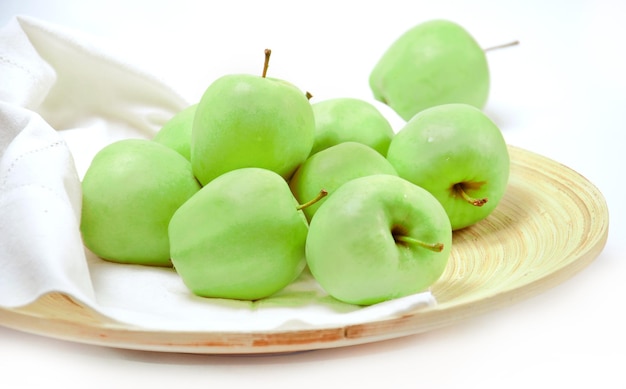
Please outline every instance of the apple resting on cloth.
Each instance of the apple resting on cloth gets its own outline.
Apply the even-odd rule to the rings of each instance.
[[[441,276],[447,264],[451,248],[452,232],[449,220],[442,206],[429,192],[406,180],[392,175],[370,175],[348,181],[321,205],[310,224],[306,247],[307,262],[311,273],[328,294],[343,302],[361,305],[368,305],[425,291]]]
[[[269,296],[282,289],[297,278],[305,266],[305,242],[308,230],[308,223],[284,178],[272,171],[260,168],[240,168],[225,173],[210,182],[176,211],[170,222],[169,228],[172,263],[185,284],[195,295],[206,297],[254,300]]]
[[[414,116],[394,137],[390,145],[387,157],[400,176],[428,190],[440,201],[449,216],[453,230],[457,230],[471,225],[485,218],[494,210],[504,194],[507,186],[510,167],[510,159],[506,143],[500,130],[481,110],[467,104],[447,104],[427,109]]]
[[[310,221],[319,207],[344,183],[355,178],[375,174],[386,174],[397,175],[396,171],[386,158],[370,147],[358,142],[343,142],[325,149],[309,157],[296,171],[288,184],[297,200],[302,203],[311,199],[322,189],[328,191],[328,196],[303,209],[304,213],[309,221]]]
[[[153,139],[155,141],[171,148],[183,155],[186,159],[191,160],[191,137],[193,121],[197,106],[197,104],[194,104],[182,110],[176,114],[168,121],[167,121],[155,135]]]
[[[312,155],[331,146],[347,141],[359,142],[371,147],[385,157],[390,142],[394,132],[390,123],[375,106],[368,102],[357,98],[333,98],[312,104],[316,127],[314,144],[310,154]]]
[[[168,225],[171,217],[182,204],[200,190],[200,185],[193,175],[190,162],[175,151],[159,143],[143,139],[125,139],[105,146],[96,154],[86,172],[82,184],[83,197],[82,203],[81,230],[85,246],[98,256],[104,259],[115,262],[160,266],[171,266],[169,246]]]
[[[231,74],[220,77],[208,86],[198,104],[192,130],[191,160],[194,173],[200,182],[204,185],[223,173],[239,168],[248,167],[257,167],[272,170],[287,180],[299,165],[307,158],[313,145],[315,126],[313,110],[306,94],[287,81],[265,77],[269,55],[267,50],[265,69],[262,76],[246,74]]]
[[[370,74],[369,85],[376,99],[388,105],[407,121],[413,116],[424,109],[438,105],[450,103],[463,103],[482,108],[488,99],[490,84],[489,70],[485,52],[468,32],[458,24],[445,20],[432,20],[420,24],[407,31],[394,42],[381,57]]]

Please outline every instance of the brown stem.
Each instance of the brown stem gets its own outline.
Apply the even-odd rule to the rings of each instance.
[[[308,91],[306,91],[305,95],[308,100],[309,100],[314,96]]]
[[[396,242],[400,242],[408,244],[417,245],[419,246],[435,252],[439,252],[443,251],[444,247],[443,243],[427,243],[413,238],[408,236],[398,235],[393,237]]]
[[[483,49],[484,52],[486,52],[499,49],[517,45],[519,44],[519,41],[517,40],[503,44],[493,46],[486,48]]]
[[[269,61],[271,54],[271,49],[265,49],[264,53],[265,55],[264,65],[263,68],[262,77],[265,78],[267,74],[267,72],[269,65]]]
[[[474,198],[469,195],[465,190],[464,185],[463,183],[459,183],[454,185],[454,190],[465,200],[472,205],[480,207],[487,203],[488,199],[486,198]]]
[[[301,210],[310,206],[316,203],[324,197],[328,195],[328,194],[327,190],[323,189],[321,189],[317,196],[314,198],[302,204],[299,204],[296,208],[298,209],[296,210]]]

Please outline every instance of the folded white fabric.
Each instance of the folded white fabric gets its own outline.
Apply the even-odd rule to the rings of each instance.
[[[118,139],[132,137],[149,138],[174,114],[188,105],[187,101],[158,79],[112,56],[90,42],[89,37],[28,17],[16,17],[0,30],[0,308],[12,308],[27,305],[48,292],[63,292],[113,319],[143,327],[167,330],[200,330],[243,331],[289,327],[338,325],[387,317],[435,303],[429,292],[362,309],[330,300],[311,277],[303,277],[276,297],[261,303],[229,302],[197,298],[189,293],[173,270],[107,263],[84,251],[79,229],[81,202],[80,180],[95,153],[103,146]]]
[[[27,17],[17,17],[0,30],[0,306],[12,307],[27,304],[46,292],[64,291],[81,300],[93,300],[93,292],[78,228],[81,202],[79,174],[74,163],[74,155],[81,156],[83,169],[96,150],[117,137],[148,136],[175,112],[186,105],[185,101],[155,79],[119,61],[107,56],[78,34]],[[79,150],[72,154],[66,140],[72,140],[71,131],[81,131],[94,141],[73,144]],[[67,137],[62,136],[61,131],[68,131]]]

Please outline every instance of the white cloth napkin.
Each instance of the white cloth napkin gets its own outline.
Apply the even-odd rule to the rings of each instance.
[[[112,319],[146,328],[165,330],[222,331],[244,331],[337,326],[387,318],[436,303],[432,293],[426,292],[364,308],[338,302],[326,295],[308,272],[276,296],[255,303],[199,298],[189,292],[173,269],[154,268],[105,262],[84,249],[79,230],[81,199],[80,180],[95,153],[103,146],[118,139],[131,137],[150,138],[175,113],[190,104],[157,78],[130,65],[99,48],[88,36],[32,18],[19,16],[0,29],[0,308],[13,308],[26,305],[51,292],[62,292]]]

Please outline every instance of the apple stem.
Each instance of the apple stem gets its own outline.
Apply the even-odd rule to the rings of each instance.
[[[310,99],[314,96],[308,91],[306,91],[305,95],[308,100],[312,100]]]
[[[321,189],[317,196],[314,198],[302,204],[299,204],[296,208],[298,209],[296,210],[301,210],[310,206],[316,203],[324,197],[328,195],[328,194],[327,190],[323,189]]]
[[[486,198],[474,198],[469,195],[465,190],[463,184],[459,183],[460,184],[455,184],[454,187],[455,191],[465,200],[472,205],[479,207],[483,206],[489,200]]]
[[[488,48],[484,48],[483,51],[486,52],[499,49],[517,45],[519,44],[519,41],[517,40],[503,44],[498,45],[489,47]]]
[[[400,235],[395,235],[394,238],[396,242],[400,242],[419,246],[425,248],[434,252],[439,252],[443,251],[444,247],[443,243],[432,243],[434,244],[424,242],[408,236]]]
[[[265,58],[264,63],[262,75],[263,78],[266,78],[267,72],[269,66],[269,62],[271,54],[271,49],[265,49],[264,54],[265,54]]]

